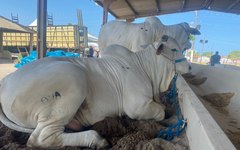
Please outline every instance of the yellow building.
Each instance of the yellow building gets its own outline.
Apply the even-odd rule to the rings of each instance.
[[[47,29],[46,38],[47,44],[47,48],[53,48],[72,49],[78,49],[82,48],[87,47],[87,28],[85,27],[80,27],[76,25],[59,25],[57,26],[48,26]],[[9,46],[24,47],[28,47],[30,43],[30,34],[28,33],[3,33],[3,46]],[[37,45],[37,32],[35,32],[33,36],[33,46],[36,47]],[[33,31],[37,31],[37,27],[35,26],[29,26],[29,28],[35,30]]]

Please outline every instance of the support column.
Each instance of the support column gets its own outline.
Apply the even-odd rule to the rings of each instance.
[[[0,53],[3,49],[3,33],[4,32],[0,31]]]
[[[37,11],[37,42],[38,59],[42,58],[46,56],[46,48],[47,50],[46,43],[46,32],[47,16],[47,0],[38,0]]]
[[[193,48],[190,52],[191,52],[190,57],[190,62],[193,62],[193,58],[194,50]]]
[[[110,5],[113,0],[102,0],[103,6],[103,24],[102,24],[103,26],[106,22],[107,24],[108,18],[108,9]]]
[[[30,33],[29,47],[29,51],[32,51],[33,49],[33,33]]]

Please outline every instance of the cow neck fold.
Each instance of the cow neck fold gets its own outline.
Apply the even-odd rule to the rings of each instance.
[[[135,53],[136,60],[135,58],[135,63],[139,69],[143,71],[149,79],[153,89],[153,96],[155,101],[158,101],[159,99],[159,93],[167,90],[174,75],[174,67],[171,61],[167,59],[161,55],[156,55],[156,51],[154,47],[151,45],[149,45],[145,50],[139,51]]]

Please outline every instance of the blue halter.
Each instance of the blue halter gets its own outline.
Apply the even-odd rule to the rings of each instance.
[[[179,63],[184,61],[188,61],[187,60],[186,58],[183,58],[175,60],[175,63]]]

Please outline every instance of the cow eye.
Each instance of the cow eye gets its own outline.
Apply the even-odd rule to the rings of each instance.
[[[170,50],[174,52],[178,51],[174,48],[175,49],[172,49]]]

